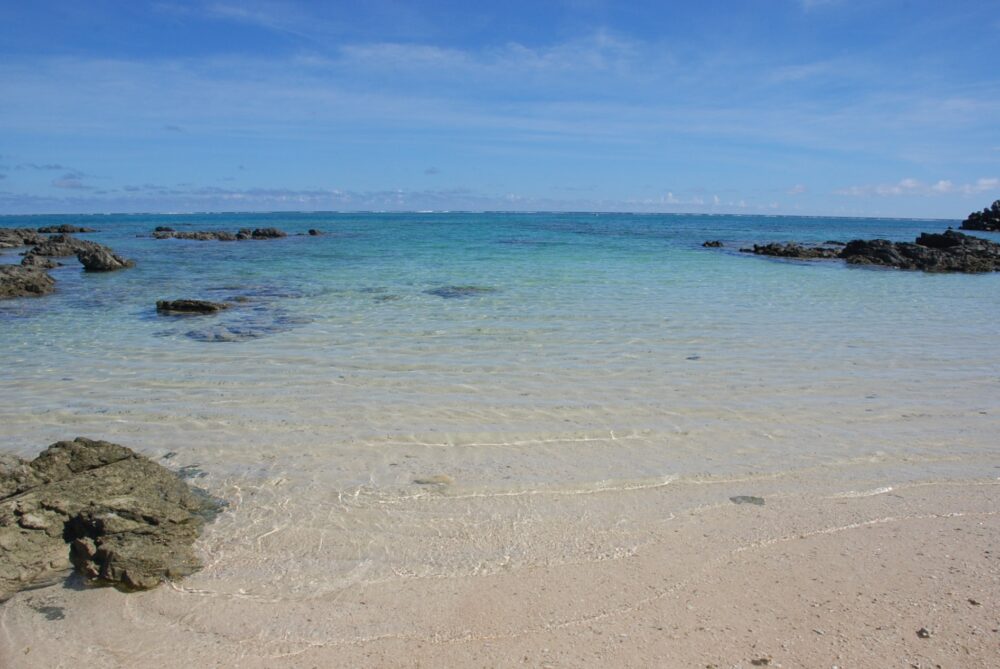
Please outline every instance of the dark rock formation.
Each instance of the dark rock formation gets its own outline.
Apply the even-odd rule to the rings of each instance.
[[[152,588],[165,579],[181,577],[201,568],[192,546],[205,521],[219,509],[219,502],[194,491],[172,472],[120,445],[79,438],[53,444],[30,463],[15,457],[0,455],[0,602],[26,587],[54,582],[72,565],[90,581],[129,590]]]
[[[315,229],[309,229],[308,231],[308,235],[313,236],[318,236],[322,234],[319,230]]]
[[[56,282],[43,269],[13,265],[0,265],[0,299],[4,299],[20,297],[36,297],[53,292]]]
[[[28,253],[39,256],[60,257],[75,256],[79,251],[101,247],[94,242],[77,239],[68,235],[59,234],[50,237],[35,245]]]
[[[154,230],[154,232],[173,232],[175,231],[172,227],[164,226],[157,226]]]
[[[43,235],[39,234],[34,230],[25,228],[0,228],[0,249],[7,248],[15,248],[43,243],[47,239]]]
[[[79,233],[88,233],[97,232],[96,229],[72,225],[70,224],[63,224],[56,226],[50,226],[38,228],[36,232],[49,234],[54,233],[66,234]]]
[[[929,272],[957,272],[974,273],[1000,270],[1000,244],[949,230],[941,234],[922,234],[915,243],[893,242],[886,240],[855,240],[848,243],[840,254],[850,264],[878,265]]]
[[[721,241],[717,240],[712,240],[706,241],[701,246],[708,248],[720,248],[724,245]]]
[[[819,245],[803,245],[791,242],[786,244],[778,243],[770,243],[762,245],[755,244],[752,248],[740,248],[741,252],[775,257],[801,259],[834,259],[839,257],[840,250]]]
[[[238,237],[234,234],[226,231],[185,231],[159,230],[153,232],[153,237],[157,239],[182,239],[200,241],[236,241]]]
[[[106,247],[95,245],[94,247],[81,249],[76,254],[77,258],[83,266],[85,271],[92,272],[104,272],[115,271],[135,266],[134,261],[128,260],[117,255],[110,249]]]
[[[214,313],[229,308],[229,304],[200,300],[183,299],[174,301],[163,300],[157,301],[156,306],[157,311],[163,313],[172,313],[203,314]]]
[[[169,228],[157,227],[154,231],[152,236],[157,239],[183,239],[201,241],[226,241],[274,239],[288,236],[285,232],[273,227],[252,229],[248,228],[240,229],[236,234],[226,231],[175,231]]]
[[[962,224],[960,229],[980,231],[988,231],[993,232],[1000,231],[1000,200],[996,200],[990,207],[982,209],[982,212],[972,212]]]
[[[22,258],[21,265],[25,267],[31,267],[41,269],[54,269],[62,264],[48,257],[34,255],[29,253]]]

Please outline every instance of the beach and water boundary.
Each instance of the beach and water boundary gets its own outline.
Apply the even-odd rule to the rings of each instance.
[[[967,609],[938,617],[965,624],[955,631],[977,666],[987,666],[997,635],[974,616],[995,617],[996,560],[987,556],[995,531],[998,356],[996,276],[930,275],[740,257],[734,250],[748,241],[907,238],[954,223],[902,220],[568,214],[251,214],[196,216],[5,217],[4,227],[83,221],[101,231],[92,236],[138,262],[128,273],[85,277],[75,266],[54,270],[60,289],[51,297],[0,304],[5,369],[0,414],[6,449],[29,457],[51,442],[79,434],[123,443],[170,465],[231,505],[199,542],[207,568],[171,587],[136,595],[58,587],[23,593],[4,605],[0,656],[12,666],[56,665],[83,657],[112,666],[201,664],[239,658],[242,666],[315,666],[378,655],[380,664],[408,666],[442,659],[497,666],[523,650],[529,664],[575,665],[602,660],[640,667],[671,654],[726,666],[787,654],[789,667],[823,650],[862,662],[857,639],[871,638],[869,650],[954,657],[938,623],[931,639],[919,639],[896,607],[856,602],[879,578],[877,550],[932,556],[892,571],[927,615],[964,602]],[[798,575],[784,605],[812,586],[846,626],[839,632],[787,623],[804,640],[753,648],[781,626],[735,625],[776,611],[766,603]],[[209,229],[264,225],[325,234],[239,244],[150,239],[155,225]],[[245,297],[247,307],[208,320],[168,320],[155,314],[156,299]],[[685,649],[683,640],[700,602],[714,602],[700,627],[716,631],[715,642]],[[867,610],[891,620],[880,644],[878,630],[857,630]],[[789,568],[767,584],[740,573],[764,575],[783,559]],[[942,545],[965,566],[959,576],[944,568]],[[104,636],[88,622],[110,613],[114,622]],[[838,567],[863,588],[834,587]],[[727,242],[722,252],[700,248],[708,238]],[[953,603],[929,581],[948,580]],[[58,621],[39,614],[39,606],[63,611]],[[739,496],[760,497],[765,505],[732,503]]]

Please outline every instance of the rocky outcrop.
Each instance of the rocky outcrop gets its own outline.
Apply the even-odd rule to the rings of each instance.
[[[96,229],[79,226],[75,226],[70,224],[64,224],[56,226],[49,226],[38,228],[36,232],[49,234],[54,233],[66,234],[79,233],[88,233],[97,232]]]
[[[995,232],[1000,231],[1000,200],[997,200],[989,207],[983,209],[982,212],[972,212],[962,224],[960,229],[979,231],[986,231]]]
[[[771,243],[740,250],[744,252],[783,258],[804,259],[844,259],[848,264],[882,266],[908,270],[918,270],[928,272],[951,272],[974,273],[1000,271],[1000,244],[987,240],[970,236],[950,229],[943,233],[923,233],[913,242],[895,242],[883,239],[867,240],[854,240],[836,248],[830,248],[832,241],[824,245],[812,246],[808,245]]]
[[[75,238],[69,235],[59,234],[50,237],[35,245],[26,255],[31,254],[39,256],[56,257],[65,257],[77,255],[79,251],[101,247],[94,242]]]
[[[1000,244],[949,230],[941,234],[924,233],[917,238],[915,243],[893,242],[886,240],[855,240],[848,243],[841,252],[841,257],[851,264],[876,265],[929,272],[951,272],[980,273],[1000,270]]]
[[[25,267],[31,267],[39,269],[52,269],[60,266],[60,263],[49,257],[39,256],[30,253],[22,258],[21,265]]]
[[[182,239],[200,241],[236,241],[238,237],[234,234],[226,231],[185,231],[163,230],[159,229],[152,234],[155,239]]]
[[[96,245],[93,247],[86,248],[79,250],[76,254],[77,258],[83,266],[85,271],[92,272],[104,272],[115,271],[135,266],[134,261],[125,259],[115,253],[110,249],[103,246]]]
[[[202,300],[182,299],[180,300],[161,300],[156,302],[156,310],[161,313],[168,313],[205,314],[214,313],[229,308],[229,304]]]
[[[162,227],[157,227],[151,235],[157,239],[181,239],[201,241],[227,241],[258,240],[282,238],[288,236],[285,232],[273,227],[252,229],[248,228],[241,229],[236,233],[225,231],[176,231],[170,228]]]
[[[125,447],[107,442],[80,438],[51,445],[31,463],[12,456],[0,456],[0,602],[21,589],[58,580],[72,564],[87,580],[128,590],[152,588],[164,580],[186,576],[201,567],[192,547],[204,524],[219,508],[219,502],[191,489],[174,473]]]
[[[47,239],[42,235],[38,234],[35,230],[26,228],[0,228],[0,249],[7,248],[15,248],[43,243]]]
[[[55,287],[55,281],[43,269],[13,265],[0,265],[0,299],[5,299],[21,297],[35,297],[52,293]]]
[[[701,245],[706,248],[719,248],[723,247],[723,243],[719,240],[710,240],[705,242]]]
[[[770,243],[762,245],[754,244],[752,248],[741,248],[740,252],[776,257],[799,259],[834,259],[839,257],[840,249],[830,248],[823,245],[804,245],[791,242],[789,243]]]

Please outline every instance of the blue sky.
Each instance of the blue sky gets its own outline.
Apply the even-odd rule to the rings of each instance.
[[[1000,197],[1000,0],[770,0],[625,3],[583,0],[490,3],[393,1],[283,2],[264,0],[35,2],[0,2],[0,213],[281,210],[587,210],[900,216],[960,218]]]

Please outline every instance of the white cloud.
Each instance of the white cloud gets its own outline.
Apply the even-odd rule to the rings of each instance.
[[[804,193],[808,190],[806,186],[802,184],[797,184],[788,189],[787,193],[790,195],[796,195]]]
[[[931,185],[912,178],[905,178],[894,184],[876,184],[845,187],[834,192],[839,195],[862,197],[873,196],[887,197],[891,196],[920,195],[924,196],[933,195],[953,194],[974,195],[990,191],[1000,190],[1000,178],[979,178],[974,182],[962,184],[956,184],[950,180],[940,180]]]

